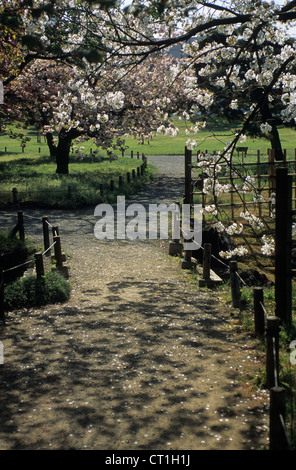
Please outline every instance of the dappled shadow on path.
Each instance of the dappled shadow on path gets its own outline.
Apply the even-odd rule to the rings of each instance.
[[[94,450],[169,449],[240,449],[258,447],[258,435],[252,440],[248,433],[250,425],[242,418],[249,404],[242,401],[240,383],[240,362],[250,350],[240,350],[227,326],[229,312],[223,312],[213,292],[207,294],[194,288],[190,289],[174,263],[169,262],[149,240],[141,240],[139,244],[128,241],[97,241],[94,237],[94,207],[79,211],[31,211],[25,215],[25,231],[42,241],[41,216],[48,215],[50,223],[60,227],[62,246],[70,253],[71,283],[74,287],[71,298],[68,304],[11,313],[0,333],[5,349],[5,364],[1,366],[0,401],[0,443],[2,449],[90,449]],[[178,200],[183,194],[182,172],[164,172],[171,159],[162,160],[161,174],[128,203],[136,202],[145,205],[153,203],[171,204]],[[2,210],[2,227],[12,224],[16,214]]]
[[[20,321],[13,319],[7,326],[3,336],[10,345],[2,372],[0,403],[1,426],[0,439],[9,443],[9,449],[68,448],[117,449],[168,449],[231,448],[231,440],[236,432],[236,415],[232,421],[225,418],[225,409],[232,409],[239,392],[236,369],[232,367],[220,374],[220,365],[228,361],[230,335],[223,328],[224,321],[210,301],[190,293],[181,299],[174,283],[165,282],[161,287],[155,282],[136,282],[132,276],[120,282],[110,282],[105,296],[98,305],[81,308],[67,306],[36,312]],[[134,302],[128,300],[130,289],[139,293]],[[159,302],[159,295],[164,296],[165,302]],[[241,442],[245,436],[239,435]]]

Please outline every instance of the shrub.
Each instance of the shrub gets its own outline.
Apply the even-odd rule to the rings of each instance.
[[[11,284],[7,285],[4,291],[4,304],[6,310],[13,310],[21,308],[25,308],[36,307],[51,304],[64,302],[69,299],[71,287],[65,278],[59,273],[54,271],[48,273],[40,279],[32,275],[18,279]]]
[[[29,260],[33,254],[36,250],[35,245],[29,240],[22,241],[10,232],[6,231],[0,231],[0,264],[1,268],[5,271],[6,269],[5,278],[5,282],[8,283],[13,281],[19,277],[22,276],[26,268],[23,263]],[[14,267],[19,266],[18,268],[13,270],[9,271],[9,269]]]

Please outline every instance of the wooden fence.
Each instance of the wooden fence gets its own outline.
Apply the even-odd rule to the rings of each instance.
[[[292,277],[295,273],[291,262],[293,241],[292,234],[293,215],[296,215],[296,187],[295,183],[296,169],[296,159],[288,160],[286,150],[284,153],[284,160],[280,161],[275,161],[274,152],[270,150],[266,161],[261,158],[259,150],[257,153],[257,162],[245,163],[246,149],[240,149],[241,157],[241,162],[232,164],[239,166],[242,175],[248,165],[253,165],[257,172],[257,174],[253,172],[252,177],[257,180],[256,191],[261,194],[266,190],[269,196],[255,203],[243,200],[234,202],[234,194],[237,190],[233,188],[230,192],[229,201],[218,203],[219,207],[229,206],[234,219],[234,208],[237,207],[243,211],[244,205],[251,204],[258,210],[262,216],[263,206],[268,204],[268,210],[275,209],[275,288],[276,314],[284,324],[291,324],[292,316]],[[192,152],[185,149],[185,176],[184,203],[192,203],[194,195],[199,195],[202,199],[202,206],[205,207],[207,203],[207,196],[202,191],[204,175],[202,171],[200,176],[196,178],[192,177],[192,170],[197,168],[197,165],[192,162]],[[229,176],[225,176],[223,181],[232,185],[235,182]],[[195,190],[199,184],[199,191]],[[263,168],[269,171],[263,172]],[[220,177],[218,181],[222,181]]]
[[[43,237],[44,251],[35,253],[34,256],[34,260],[29,260],[20,264],[4,269],[0,266],[0,323],[5,323],[4,293],[5,279],[5,274],[17,269],[31,267],[35,268],[37,278],[40,279],[45,273],[45,265],[44,261],[45,257],[49,257],[55,262],[55,268],[64,276],[68,279],[69,273],[68,268],[65,264],[66,258],[62,250],[61,239],[58,226],[54,226],[49,223],[48,217],[44,216],[42,220]],[[24,241],[25,239],[25,232],[24,215],[22,211],[19,211],[17,215],[18,222],[10,232],[15,235],[18,234],[20,239]],[[52,240],[51,242],[50,230],[52,233]],[[55,252],[51,257],[52,250]]]
[[[263,204],[269,201],[273,195],[275,212],[275,315],[271,316],[267,314],[264,307],[263,288],[253,287],[255,333],[266,339],[266,386],[270,392],[269,436],[270,450],[286,450],[291,448],[288,437],[285,423],[286,415],[286,389],[281,386],[279,379],[279,332],[282,325],[292,326],[292,278],[293,272],[291,268],[292,241],[292,227],[293,215],[296,215],[295,203],[296,199],[296,187],[293,183],[296,173],[296,160],[287,160],[285,151],[283,161],[275,161],[273,152],[269,151],[267,161],[262,160],[259,151],[257,155],[257,162],[249,164],[255,166],[257,174],[253,172],[252,177],[258,181],[256,189],[260,195],[264,191],[268,191],[268,197],[256,204],[260,216],[262,214]],[[185,150],[185,176],[184,203],[192,203],[194,195],[202,196],[202,206],[206,205],[206,197],[202,192],[203,174],[198,178],[192,178],[192,170],[198,167],[192,161],[192,152]],[[232,300],[232,306],[239,309],[241,305],[240,294],[240,287],[244,282],[239,275],[236,261],[230,261],[229,266],[230,284]],[[207,250],[204,249],[203,272],[209,273],[211,258],[206,254],[211,252],[211,247]],[[248,201],[234,202],[233,197],[234,189],[230,196],[229,204],[223,204],[230,206],[233,216],[236,205],[242,207]],[[243,172],[249,163],[244,162],[245,152],[243,148],[241,162],[237,164]],[[268,172],[262,172],[263,168],[268,168]],[[228,182],[233,183],[228,176]],[[199,185],[199,191],[195,190]]]
[[[237,309],[241,309],[241,286],[253,290],[253,303],[254,327],[256,336],[265,341],[266,351],[266,355],[265,372],[266,370],[265,386],[269,391],[270,395],[269,416],[269,450],[290,450],[291,446],[287,431],[286,422],[286,405],[287,401],[286,394],[286,389],[280,384],[280,367],[279,354],[280,350],[279,341],[279,336],[281,324],[281,319],[274,315],[268,315],[264,306],[264,292],[263,287],[253,287],[253,289],[247,286],[239,274],[236,261],[231,261],[229,266],[230,286],[231,291],[232,307]],[[209,256],[206,254],[212,250],[204,250],[203,269],[209,273],[211,265]]]
[[[231,168],[231,172],[229,172],[229,164],[220,162],[221,170],[218,176],[219,183],[224,184],[228,184],[231,188],[228,194],[223,194],[223,199],[219,203],[219,207],[229,208],[232,218],[234,218],[236,209],[241,210],[242,205],[251,207],[251,211],[261,217],[265,208],[270,213],[274,207],[273,201],[276,188],[276,172],[277,168],[282,167],[289,169],[289,174],[293,177],[292,196],[292,201],[296,209],[296,148],[293,157],[288,156],[288,152],[284,150],[284,159],[280,161],[275,160],[274,151],[270,148],[265,155],[259,150],[255,153],[247,153],[247,148],[241,147],[237,147],[237,157],[232,159]],[[192,152],[185,149],[185,195],[188,191],[188,200],[193,200],[193,196],[198,196],[201,200],[203,207],[211,203],[210,195],[203,194],[203,180],[207,177],[206,172],[201,170],[198,165],[198,155],[202,152],[198,151],[196,158],[192,156]],[[254,181],[252,188],[256,195],[255,199],[249,198],[245,192],[241,192],[240,196],[236,197],[241,188],[240,183],[249,175]],[[199,175],[192,175],[192,170],[199,171]]]

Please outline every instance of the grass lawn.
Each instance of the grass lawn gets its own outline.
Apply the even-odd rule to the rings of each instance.
[[[184,120],[180,122],[177,118],[174,122],[180,130],[178,136],[174,137],[160,135],[155,132],[153,137],[149,143],[140,144],[137,139],[130,137],[126,139],[127,150],[125,152],[125,156],[130,156],[131,152],[148,155],[183,155],[186,142],[189,138],[197,142],[196,150],[207,151],[211,152],[216,151],[223,150],[228,141],[232,140],[237,128],[224,125],[222,127],[215,123],[204,129],[194,136],[188,137],[184,131],[192,125]],[[40,155],[48,155],[48,148],[43,135],[38,141],[36,129],[32,128],[21,130],[14,129],[14,131],[21,132],[31,139],[26,145],[24,151],[24,155],[38,155],[40,150]],[[10,155],[11,159],[17,155],[19,156],[22,152],[20,141],[15,139],[11,139],[8,134],[0,136],[0,162],[4,153],[5,147],[7,151],[6,158]],[[256,157],[257,149],[265,156],[270,145],[269,140],[249,137],[241,146],[248,147],[249,158]],[[296,130],[282,127],[279,130],[283,148],[294,157],[296,146]],[[95,150],[93,143],[90,141],[81,144],[85,153],[89,154],[91,149]],[[106,155],[105,151],[101,150],[101,155]]]
[[[194,136],[187,136],[185,132],[186,126],[186,122],[176,122],[176,126],[180,129],[179,135],[175,137],[155,135],[149,143],[139,144],[137,140],[132,138],[127,139],[126,143],[129,147],[127,154],[131,148],[135,152],[143,153],[148,156],[151,155],[183,155],[186,142],[189,137],[197,142],[196,150],[212,152],[217,151],[222,151],[229,141],[234,138],[235,128],[231,129],[226,127],[220,130],[212,125],[210,129],[205,128]],[[237,146],[248,147],[248,161],[257,159],[257,152],[259,149],[262,155],[266,155],[270,145],[269,141],[265,139],[254,138],[248,137],[246,141]],[[296,130],[285,128],[280,128],[279,131],[283,148],[287,150],[288,154],[294,157],[296,146]]]
[[[17,188],[17,198],[19,202],[37,206],[62,208],[73,208],[85,205],[95,205],[102,202],[112,203],[116,202],[116,197],[118,193],[128,196],[138,191],[150,178],[153,171],[149,164],[143,176],[137,174],[137,168],[143,163],[142,159],[123,157],[111,161],[105,156],[104,160],[100,162],[90,157],[80,160],[72,154],[70,158],[69,175],[56,175],[56,165],[54,159],[49,156],[48,148],[42,137],[41,142],[37,142],[36,132],[29,128],[28,133],[31,137],[23,153],[19,142],[6,136],[0,136],[0,208],[4,208],[8,204],[13,203],[13,188]],[[111,189],[111,179],[114,183],[114,189]],[[136,177],[131,177],[134,169]],[[128,182],[128,172],[130,176],[130,182]],[[120,185],[120,176],[123,181]]]
[[[81,161],[72,153],[69,169],[70,174],[66,176],[60,176],[55,173],[55,163],[49,156],[49,150],[43,135],[38,136],[34,127],[23,130],[14,128],[14,132],[20,132],[30,139],[22,151],[20,140],[11,139],[8,134],[0,136],[0,202],[2,206],[12,199],[12,189],[16,187],[22,202],[40,203],[40,199],[49,206],[59,206],[64,205],[72,207],[86,203],[93,204],[103,200],[99,185],[104,184],[104,202],[112,202],[117,191],[110,193],[108,187],[112,178],[117,187],[120,174],[126,182],[126,173],[137,167],[142,162],[136,158],[137,153],[147,155],[149,163],[149,155],[183,155],[186,142],[188,138],[185,132],[186,127],[191,126],[185,121],[175,120],[175,124],[180,128],[179,136],[175,137],[163,136],[156,133],[149,143],[139,144],[137,139],[129,138],[125,141],[128,148],[125,152],[126,158],[120,157],[111,163],[105,159],[101,164],[89,157]],[[212,152],[222,150],[235,133],[235,127],[223,126],[219,131],[216,123],[212,123],[209,127],[202,130],[191,138],[197,141],[196,150]],[[257,151],[260,150],[262,160],[267,160],[267,150],[270,146],[266,139],[249,138],[241,145],[248,148],[245,162],[257,161]],[[287,151],[287,158],[294,159],[296,143],[296,131],[292,129],[280,128],[280,134],[283,146]],[[123,193],[127,195],[135,192],[144,181],[133,181],[132,186],[124,184]],[[89,141],[81,144],[83,154],[90,155],[91,150],[95,150],[93,142]],[[68,196],[68,186],[71,186],[72,200]],[[106,152],[102,150],[99,154],[106,157]],[[251,171],[257,171],[256,166],[252,169],[248,167]],[[134,158],[129,158],[133,150]],[[149,165],[149,176],[152,170]],[[193,151],[193,159],[197,152]]]

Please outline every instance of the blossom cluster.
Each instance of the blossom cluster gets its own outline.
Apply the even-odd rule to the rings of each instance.
[[[275,242],[273,238],[265,235],[263,235],[261,240],[262,240],[263,245],[261,248],[261,252],[266,256],[270,256],[274,255],[275,251]]]
[[[248,252],[247,248],[241,245],[231,250],[225,251],[220,251],[219,254],[220,257],[226,259],[230,259],[236,257],[242,257],[247,255],[248,253]]]
[[[235,0],[231,2],[211,2],[182,0],[166,2],[134,2],[126,9],[120,8],[120,2],[86,2],[79,0],[56,0],[51,13],[43,0],[24,2],[22,13],[22,44],[15,48],[21,69],[27,58],[42,57],[41,63],[37,60],[33,67],[27,67],[21,75],[16,74],[15,85],[10,88],[10,95],[20,99],[6,108],[9,119],[26,118],[40,127],[42,122],[45,135],[66,134],[74,139],[92,138],[98,146],[122,145],[125,135],[130,134],[143,139],[154,130],[163,135],[177,136],[179,131],[170,118],[173,114],[193,123],[186,130],[186,147],[192,151],[198,144],[198,134],[205,124],[209,115],[238,117],[244,124],[241,130],[233,133],[232,139],[218,155],[199,155],[198,165],[204,172],[203,194],[212,195],[216,203],[222,195],[232,190],[233,186],[219,182],[222,159],[227,165],[225,172],[233,176],[232,158],[236,143],[245,141],[249,125],[268,139],[274,138],[274,122],[279,121],[294,126],[296,122],[296,41],[288,32],[289,16],[294,14],[294,2],[286,2],[284,7],[272,1]],[[261,194],[256,194],[254,180],[251,176],[244,176],[234,189],[240,194],[250,193],[256,203],[262,199]],[[239,214],[258,234],[263,228],[262,220],[245,210]],[[230,235],[240,233],[241,225],[234,221],[227,227],[218,220],[216,228]],[[262,252],[271,254],[273,241],[264,237]],[[170,55],[169,46],[182,44],[178,59]],[[218,216],[216,205],[206,207],[205,211]],[[34,37],[33,46],[23,40],[29,36]],[[97,61],[92,61],[91,54],[95,49]],[[10,70],[3,57],[4,69]],[[232,256],[245,252],[239,249]],[[11,1],[12,8],[20,3]]]

